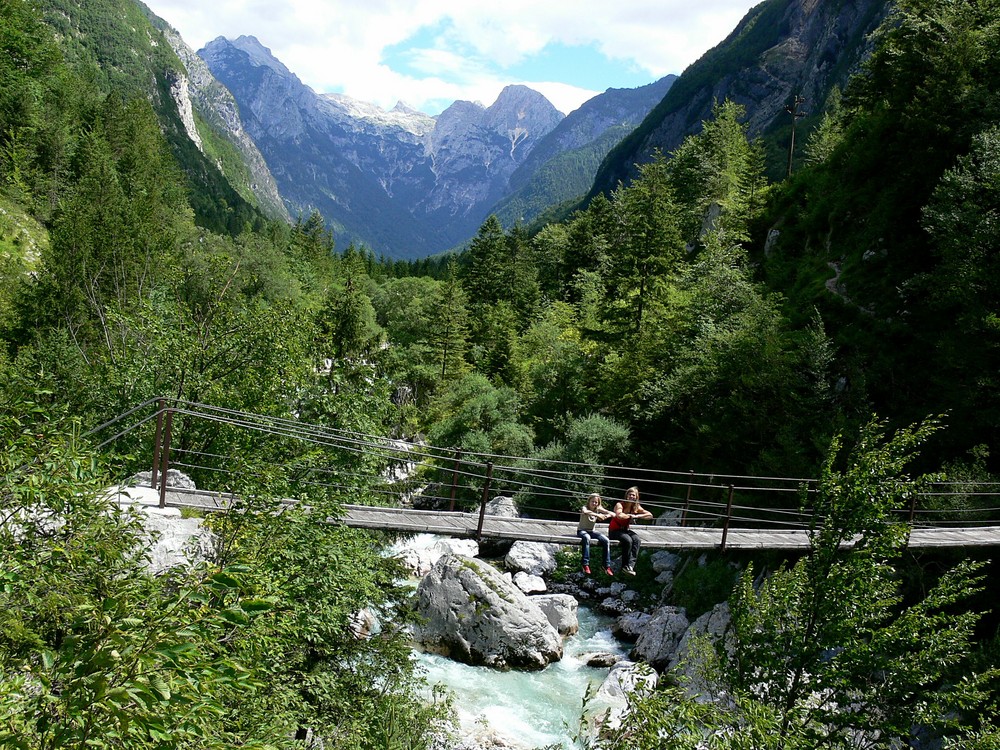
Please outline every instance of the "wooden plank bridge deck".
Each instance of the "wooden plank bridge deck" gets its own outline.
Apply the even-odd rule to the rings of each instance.
[[[803,529],[774,529],[730,527],[726,533],[722,528],[701,527],[658,526],[642,524],[633,526],[647,548],[689,549],[717,549],[722,546],[724,532],[726,549],[771,549],[804,550],[810,547],[808,533]],[[427,511],[402,508],[344,505],[344,516],[330,521],[355,528],[411,533],[427,533],[455,537],[476,538],[480,519],[478,513]],[[503,517],[486,515],[483,519],[481,537],[577,545],[576,522]],[[1000,546],[1000,526],[962,527],[934,527],[914,526],[909,541],[910,548]],[[227,497],[214,493],[168,489],[165,503],[169,507],[191,507],[211,512],[223,511],[230,505]]]

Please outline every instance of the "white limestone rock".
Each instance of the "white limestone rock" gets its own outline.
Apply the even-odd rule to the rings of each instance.
[[[422,577],[428,573],[436,561],[446,554],[453,554],[468,557],[476,557],[479,553],[479,545],[475,540],[441,537],[429,534],[419,534],[392,548],[390,554],[400,560],[404,567],[416,577]]]
[[[417,611],[423,621],[414,628],[414,639],[423,648],[469,664],[487,666],[498,669],[540,669],[562,657],[562,640],[540,607],[489,564],[475,559],[448,554],[440,558],[417,588]]]
[[[485,515],[515,518],[519,517],[519,513],[512,497],[506,496],[497,496],[486,503]]]
[[[213,558],[215,543],[215,536],[203,526],[200,518],[183,518],[180,510],[176,508],[159,508],[159,492],[147,486],[120,487],[109,490],[109,498],[126,509],[130,509],[140,515],[148,545],[148,569],[156,575],[178,566],[188,566]]]
[[[545,594],[531,597],[531,601],[538,605],[550,623],[562,637],[567,637],[577,633],[579,629],[578,610],[578,602],[573,596],[566,594]]]
[[[632,641],[637,640],[653,616],[645,612],[638,611],[625,614],[618,618],[613,625],[612,631],[616,638]]]
[[[522,571],[518,571],[513,575],[512,580],[515,586],[526,594],[539,594],[544,593],[547,589],[545,581],[542,577],[531,575]]]
[[[662,573],[668,571],[675,571],[680,561],[680,556],[667,550],[659,550],[652,555],[650,560],[653,570],[657,573]]]
[[[688,693],[700,700],[707,700],[711,692],[696,668],[688,662],[694,640],[700,637],[706,637],[713,643],[723,643],[724,648],[731,653],[733,648],[730,636],[731,615],[728,602],[723,602],[698,618],[692,623],[684,634],[669,664],[669,670],[680,670],[680,680]]]
[[[559,549],[559,544],[520,541],[516,541],[507,554],[504,561],[507,568],[516,571],[521,571],[538,576],[545,576],[555,571],[557,564],[555,555]]]
[[[618,661],[611,669],[595,695],[592,707],[604,712],[603,727],[612,730],[617,729],[628,710],[628,701],[632,694],[641,691],[652,691],[656,686],[659,676],[649,665],[630,661]]]

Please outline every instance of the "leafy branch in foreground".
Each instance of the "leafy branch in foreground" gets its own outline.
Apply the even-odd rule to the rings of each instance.
[[[31,403],[19,403],[19,409],[0,418],[0,431],[5,449],[0,458],[0,517],[0,550],[5,561],[0,577],[0,745],[27,750],[64,747],[215,748],[230,747],[235,739],[219,721],[227,698],[259,689],[261,681],[219,646],[232,627],[233,612],[243,612],[237,593],[222,585],[218,575],[205,566],[154,578],[145,567],[146,534],[135,515],[122,511],[106,497],[107,478],[96,459],[85,451],[73,431]],[[259,740],[246,746],[264,746]]]
[[[443,705],[420,700],[409,649],[397,629],[406,616],[396,563],[381,557],[369,537],[323,521],[335,513],[334,505],[274,512],[279,503],[266,487],[282,478],[259,478],[260,472],[246,471],[241,489],[248,503],[216,524],[218,554],[214,561],[154,575],[147,568],[148,533],[135,513],[121,510],[107,495],[109,478],[69,425],[48,407],[7,399],[0,389],[0,403],[13,408],[0,414],[0,554],[5,563],[0,571],[0,746],[29,750],[57,748],[295,748],[310,734],[322,737],[326,748],[426,748]]]

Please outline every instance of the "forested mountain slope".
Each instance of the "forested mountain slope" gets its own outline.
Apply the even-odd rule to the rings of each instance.
[[[103,92],[120,96],[144,96],[150,100],[173,152],[185,175],[197,221],[207,227],[237,233],[248,224],[262,223],[261,206],[271,215],[281,215],[282,209],[266,197],[262,203],[251,186],[267,184],[267,173],[251,173],[245,160],[246,146],[241,150],[231,140],[231,135],[223,129],[214,130],[208,123],[219,120],[208,110],[200,119],[202,138],[192,141],[193,120],[188,92],[189,79],[184,66],[145,7],[133,0],[97,0],[83,4],[56,0],[40,2],[45,18],[58,36],[67,61],[85,71],[97,70],[94,83]]]
[[[870,35],[893,6],[888,0],[765,0],[751,10],[727,38],[686,69],[668,93],[640,125],[607,156],[596,175],[591,195],[612,190],[621,180],[626,182],[636,176],[636,165],[650,161],[655,150],[670,152],[687,136],[698,131],[716,103],[729,99],[745,107],[751,137],[764,136],[768,147],[768,173],[773,177],[784,175],[788,156],[791,117],[785,109],[797,95],[805,100],[799,110],[809,114],[800,124],[800,132],[808,132],[826,107],[834,87],[842,87],[871,51]]]
[[[863,73],[847,87],[843,106],[833,107],[804,151],[812,167],[796,174],[779,194],[758,230],[754,249],[769,284],[789,296],[789,309],[798,321],[816,307],[838,344],[845,393],[861,394],[880,412],[906,422],[930,413],[946,413],[949,427],[939,439],[950,454],[965,454],[996,469],[1000,460],[1000,393],[997,377],[1000,367],[998,236],[996,232],[1000,97],[993,82],[1000,73],[1000,25],[996,3],[900,3],[902,12],[876,36],[879,47]]]

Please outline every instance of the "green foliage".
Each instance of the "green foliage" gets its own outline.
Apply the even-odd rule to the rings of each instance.
[[[602,273],[606,286],[604,318],[613,334],[620,336],[641,336],[646,318],[660,296],[666,280],[676,272],[684,247],[678,220],[673,185],[669,182],[666,163],[661,157],[652,163],[641,167],[641,178],[627,187],[620,187],[613,196],[614,224],[608,236],[609,244]]]
[[[342,275],[328,291],[320,312],[320,333],[323,339],[317,349],[321,358],[332,360],[355,359],[369,354],[379,346],[382,332],[375,320],[375,311],[366,289],[368,279],[358,258],[349,258],[340,263]]]
[[[745,109],[728,100],[713,107],[712,119],[703,123],[701,133],[688,137],[673,153],[669,164],[670,180],[682,209],[684,238],[691,245],[715,242],[725,245],[749,239],[749,225],[764,206],[766,195],[762,146],[759,142],[749,143],[747,136],[747,125],[739,121],[745,116]]]
[[[829,95],[823,115],[815,129],[810,134],[805,149],[805,159],[807,164],[813,165],[820,164],[830,157],[843,142],[846,114],[842,102],[842,95],[839,88],[834,88]]]
[[[571,307],[564,303],[554,303],[545,309],[541,317],[524,332],[516,353],[517,382],[526,413],[536,426],[536,433],[540,442],[547,442],[564,431],[568,419],[586,409],[588,392],[592,389],[594,377],[589,371],[593,368],[594,358],[587,348]]]
[[[735,568],[726,560],[720,558],[711,560],[702,565],[689,561],[675,577],[672,585],[670,602],[674,605],[685,608],[689,620],[693,621],[704,613],[709,611],[720,602],[728,600],[733,591],[738,574]]]
[[[231,650],[265,677],[270,691],[246,698],[257,705],[239,707],[238,718],[257,719],[258,714],[275,711],[294,727],[312,727],[335,748],[381,748],[387,737],[408,737],[412,747],[425,747],[434,726],[435,706],[423,706],[412,689],[418,683],[402,627],[408,620],[407,591],[396,583],[404,577],[396,561],[379,555],[375,541],[361,532],[317,521],[337,511],[337,503],[313,497],[309,505],[274,513],[275,501],[258,495],[246,505],[212,523],[219,536],[220,564],[246,572],[237,579],[241,591],[258,601],[271,603],[266,617],[258,618],[229,641]],[[364,632],[366,615],[375,619],[383,628],[378,637]],[[383,721],[391,715],[392,727]]]
[[[480,228],[476,236],[472,241],[467,252],[468,265],[465,270],[463,281],[467,295],[474,304],[488,305],[498,302],[507,291],[510,280],[508,276],[509,268],[505,262],[506,252],[506,240],[503,228],[496,216],[491,215]]]
[[[286,487],[286,478],[246,465],[231,489],[252,501],[213,521],[218,555],[211,563],[154,576],[145,570],[146,533],[136,515],[117,510],[106,496],[107,476],[49,408],[17,396],[5,387],[0,432],[4,445],[0,513],[9,521],[0,528],[0,546],[5,560],[0,586],[0,742],[15,748],[81,747],[156,748],[295,747],[294,733],[312,727],[331,748],[383,748],[391,741],[413,748],[426,747],[442,706],[419,701],[407,642],[399,629],[407,619],[406,592],[395,585],[402,572],[362,534],[319,521],[337,507],[321,498],[278,514],[271,488]],[[379,638],[363,632],[362,608],[383,623]]]
[[[227,704],[262,687],[260,681],[219,645],[233,632],[232,617],[249,622],[262,611],[241,599],[204,568],[154,579],[144,569],[145,535],[136,518],[113,508],[102,490],[108,481],[95,460],[50,410],[30,401],[5,402],[0,430],[4,445],[0,511],[7,520],[0,529],[0,546],[4,559],[0,597],[0,743],[14,748],[83,747],[229,747],[241,741],[220,720]],[[245,738],[247,746],[262,747],[269,743],[266,735]]]
[[[977,714],[977,706],[987,706],[989,674],[969,673],[967,665],[977,614],[957,607],[982,586],[982,565],[965,561],[943,575],[924,597],[911,602],[903,598],[893,566],[905,548],[908,528],[897,520],[896,511],[935,477],[908,477],[906,471],[919,445],[936,429],[933,421],[884,436],[885,424],[872,420],[861,432],[854,448],[842,457],[839,439],[834,441],[817,488],[808,498],[818,520],[812,532],[812,553],[791,567],[775,572],[755,587],[752,566],[743,574],[731,601],[732,629],[717,651],[718,665],[706,657],[703,678],[714,678],[713,692],[730,698],[717,704],[716,716],[700,717],[713,739],[713,747],[736,748],[765,746],[778,748],[835,747],[894,747],[910,742],[916,734],[965,742],[976,735],[981,720],[989,734],[991,717]],[[756,744],[765,736],[772,737],[765,745]]]
[[[589,415],[581,418],[569,417],[563,435],[530,455],[520,466],[532,476],[531,486],[518,489],[515,496],[519,509],[527,515],[538,517],[554,514],[557,518],[562,514],[577,511],[584,503],[587,495],[601,490],[606,479],[605,466],[623,463],[628,451],[630,434],[626,426],[602,415]]]
[[[388,369],[399,382],[406,384],[412,389],[416,403],[423,405],[439,386],[464,374],[469,369],[464,357],[467,347],[469,316],[466,298],[453,265],[449,277],[442,282],[426,277],[406,277],[390,279],[375,288],[372,301],[380,324],[385,329],[390,346],[384,356]]]
[[[434,445],[457,447],[466,450],[488,452],[511,456],[524,455],[531,447],[531,434],[529,429],[517,422],[519,404],[516,392],[507,387],[494,387],[483,375],[469,374],[450,384],[440,392],[429,407],[435,414],[433,421],[434,426],[429,436]]]
[[[1000,363],[1000,307],[997,303],[995,286],[1000,270],[998,216],[1000,212],[1000,128],[991,126],[973,138],[971,152],[943,174],[924,211],[923,224],[930,237],[932,251],[937,262],[934,268],[913,284],[914,290],[927,295],[929,314],[954,322],[954,327],[948,334],[935,336],[935,366],[931,373],[936,388],[948,402],[955,404],[955,427],[968,435],[965,440],[972,441],[982,425],[995,424],[1000,415],[1000,402],[996,398],[997,374]]]

